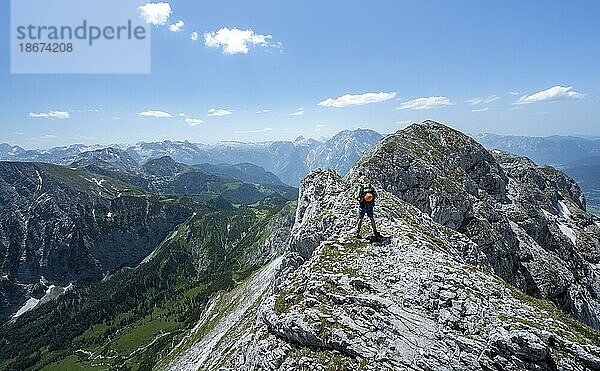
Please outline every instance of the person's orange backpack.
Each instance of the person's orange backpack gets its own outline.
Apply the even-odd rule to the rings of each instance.
[[[371,185],[372,184],[363,184],[362,186],[361,184],[360,199],[361,205],[365,207],[373,207],[376,196],[376,193],[374,189]]]

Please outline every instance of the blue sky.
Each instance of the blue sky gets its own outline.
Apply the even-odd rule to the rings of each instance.
[[[221,140],[255,141],[294,138],[301,135],[317,138],[330,136],[343,129],[362,127],[388,133],[406,126],[411,121],[434,119],[469,133],[487,132],[522,135],[599,135],[600,99],[600,29],[598,23],[600,4],[595,1],[351,1],[232,1],[206,2],[179,0],[167,2],[172,12],[165,24],[152,26],[152,73],[145,75],[10,75],[9,42],[10,25],[8,0],[1,3],[0,19],[5,31],[0,43],[0,110],[0,142],[40,148],[77,143],[130,143],[170,139],[209,143]],[[192,41],[192,31],[199,35]]]

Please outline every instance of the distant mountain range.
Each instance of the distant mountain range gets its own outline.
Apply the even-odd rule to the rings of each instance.
[[[383,137],[377,132],[365,129],[345,130],[325,141],[320,141],[299,137],[293,141],[278,141],[253,143],[231,142],[222,142],[212,145],[193,143],[186,141],[168,141],[147,143],[143,142],[130,146],[111,145],[111,148],[121,150],[118,154],[114,151],[107,151],[103,154],[105,162],[122,161],[126,164],[143,164],[152,159],[168,156],[175,161],[189,165],[207,164],[229,164],[250,163],[261,167],[274,174],[286,184],[296,186],[310,170],[320,167],[334,168],[343,176],[363,153]],[[103,150],[107,146],[77,144],[65,147],[58,147],[47,150],[26,150],[20,147],[7,144],[0,144],[0,160],[44,162],[65,165],[69,165],[77,159],[81,159],[81,153]]]
[[[260,167],[285,184],[295,186],[312,170],[318,168],[331,168],[344,175],[365,151],[384,137],[375,131],[364,129],[342,131],[328,140],[322,141],[300,137],[293,141],[281,141],[250,143],[228,141],[210,145],[181,141],[141,142],[131,146],[114,145],[108,148],[98,145],[86,145],[78,144],[46,150],[26,150],[20,147],[0,143],[0,160],[44,162],[81,167],[93,172],[115,177],[125,182],[143,186],[136,177],[131,177],[131,168],[168,155],[174,162],[188,165],[214,175],[225,175],[240,179],[250,168],[250,164]],[[600,139],[593,137],[560,136],[540,137],[512,136],[485,133],[473,136],[488,149],[497,149],[527,157],[539,164],[550,165],[560,169],[578,181],[586,194],[588,207],[594,212],[600,212],[600,158]],[[268,180],[268,176],[258,181],[273,184],[274,179]],[[218,170],[209,165],[218,165]],[[93,164],[87,157],[94,158]],[[120,164],[116,168],[110,164]]]

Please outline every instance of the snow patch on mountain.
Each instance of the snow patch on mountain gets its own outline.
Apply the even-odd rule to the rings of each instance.
[[[570,239],[573,244],[576,245],[576,243],[577,239],[573,230],[574,229],[572,229],[563,223],[560,223],[559,221],[558,226],[561,231],[566,237]]]
[[[560,200],[559,200],[557,204],[558,206],[559,216],[562,218],[567,219],[571,217],[571,214],[567,206],[564,201]]]
[[[43,183],[42,177],[41,176],[38,170],[36,170],[36,173],[39,183],[37,186],[37,191],[40,191],[42,187]]]
[[[31,298],[29,298],[21,308],[14,314],[12,318],[16,318],[29,311],[35,308],[39,302],[39,299]]]
[[[32,310],[39,306],[56,299],[66,292],[72,289],[73,287],[72,283],[67,286],[63,287],[55,285],[51,285],[47,288],[45,293],[42,298],[38,299],[32,297],[28,299],[22,307],[13,315],[13,319],[18,317],[22,315],[27,312]],[[41,281],[44,281],[43,276]]]

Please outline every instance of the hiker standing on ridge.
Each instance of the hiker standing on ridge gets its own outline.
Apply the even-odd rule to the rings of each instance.
[[[379,238],[380,234],[377,230],[374,215],[374,210],[375,200],[377,197],[377,193],[375,189],[368,181],[365,175],[361,172],[359,175],[359,184],[356,195],[357,201],[359,202],[358,215],[358,221],[356,229],[356,237],[361,239],[361,230],[363,219],[365,214],[369,217],[375,238]]]

